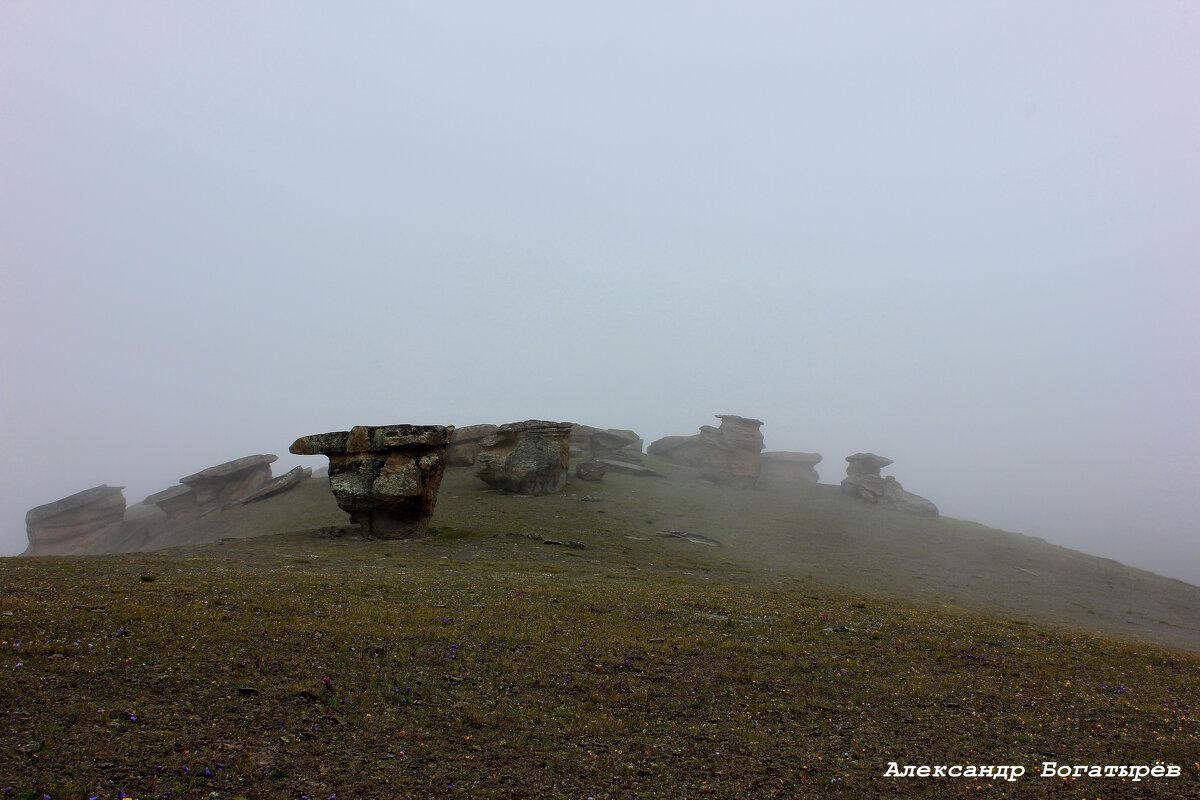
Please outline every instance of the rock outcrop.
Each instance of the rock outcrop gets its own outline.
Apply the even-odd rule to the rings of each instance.
[[[763,423],[758,420],[732,415],[716,415],[721,421],[720,427],[702,426],[699,436],[699,466],[701,477],[712,482],[746,489],[753,488],[761,471],[761,453],[764,440],[759,429]]]
[[[613,458],[634,463],[640,463],[643,440],[633,430],[619,429],[602,429],[580,424],[574,424],[570,436],[570,454],[572,458],[583,459],[596,459]]]
[[[880,476],[881,469],[892,464],[893,460],[871,453],[858,453],[847,458],[847,476],[841,483],[842,492],[882,508],[923,517],[937,517],[939,513],[937,507],[927,499],[906,491],[893,476]]]
[[[528,420],[499,426],[495,433],[483,440],[481,448],[476,457],[476,477],[494,488],[529,495],[541,495],[555,491],[565,486],[568,476],[571,423]]]
[[[761,468],[763,476],[778,477],[788,481],[794,481],[810,483],[818,483],[819,477],[814,466],[824,460],[820,454],[782,451],[776,452],[765,452],[761,454]]]
[[[234,502],[244,505],[260,501],[286,492],[294,488],[312,475],[312,469],[308,467],[301,467],[297,466],[283,475],[277,477],[249,494]]]
[[[82,551],[93,543],[111,525],[120,523],[124,516],[126,505],[122,487],[101,485],[28,510],[26,524],[29,543],[25,555],[67,555]]]
[[[272,481],[271,463],[278,459],[275,454],[258,454],[237,459],[214,466],[180,479],[180,484],[148,496],[142,503],[149,505],[156,505],[167,514],[167,523],[176,523],[218,510],[249,495]]]
[[[448,451],[448,466],[472,466],[475,462],[475,458],[481,448],[483,440],[494,434],[498,430],[498,426],[490,424],[479,424],[454,429]]]
[[[692,467],[698,466],[700,462],[700,434],[695,434],[690,436],[667,436],[654,441],[647,448],[647,453],[658,456],[672,463]]]
[[[591,482],[597,482],[602,481],[608,469],[607,465],[599,461],[586,461],[578,463],[575,471],[577,477],[583,480]]]
[[[300,437],[288,449],[294,455],[328,455],[330,487],[340,508],[349,513],[352,522],[361,526],[365,536],[380,538],[414,538],[425,534],[436,503],[438,491],[448,458],[447,450],[454,428],[450,426],[391,425],[387,426],[356,426],[350,430]]]

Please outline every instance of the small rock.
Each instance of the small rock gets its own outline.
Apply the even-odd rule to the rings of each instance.
[[[30,742],[17,747],[18,752],[28,755],[35,753],[41,750],[43,745],[39,742]]]

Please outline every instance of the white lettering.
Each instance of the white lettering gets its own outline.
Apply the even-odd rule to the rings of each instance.
[[[932,777],[946,777],[947,771],[947,767],[943,766],[934,766]]]
[[[1181,768],[1176,765],[1168,765],[1167,770],[1166,777],[1179,777],[1181,773]]]
[[[954,765],[949,768],[948,773],[949,777],[961,777],[963,772],[963,767],[960,765]]]
[[[1102,768],[1098,765],[1094,765],[1090,767],[1088,773],[1088,777],[1102,777]]]
[[[918,777],[929,777],[930,773],[930,767],[926,765],[922,765],[917,769],[916,773]]]
[[[1150,773],[1152,777],[1162,777],[1166,774],[1166,770],[1164,766],[1160,762],[1155,764],[1152,768]]]
[[[1042,766],[1043,768],[1040,777],[1055,777],[1056,772],[1057,762],[1042,762]]]
[[[1105,777],[1115,777],[1119,776],[1120,771],[1120,767],[1114,766],[1105,766],[1104,771]]]
[[[1151,768],[1145,765],[1141,765],[1132,768],[1135,776],[1131,779],[1135,782],[1139,782],[1151,773]]]
[[[899,777],[900,773],[899,768],[897,762],[889,762],[888,769],[884,772],[884,777]]]

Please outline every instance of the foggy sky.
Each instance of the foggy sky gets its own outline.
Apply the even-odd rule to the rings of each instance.
[[[370,423],[470,424],[539,418],[634,429],[647,439],[694,432],[720,412],[762,418],[767,450],[820,451],[822,482],[840,481],[848,454],[869,450],[896,460],[887,473],[952,517],[969,518],[1200,584],[1200,246],[1200,6],[1185,2],[641,3],[60,3],[0,3],[0,435],[0,555],[25,549],[24,511],[100,483],[125,486],[130,505],[204,467],[256,452],[279,453],[275,471],[325,462],[286,454],[295,437]]]

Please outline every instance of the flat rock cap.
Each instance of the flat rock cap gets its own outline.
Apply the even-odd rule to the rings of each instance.
[[[454,426],[397,424],[382,426],[356,426],[349,431],[333,432],[300,437],[289,447],[289,452],[300,455],[325,455],[342,453],[381,452],[392,448],[415,447],[441,447],[449,444],[454,430]]]
[[[148,496],[143,500],[143,504],[148,505],[153,505],[179,497],[195,491],[190,487],[182,484],[178,484],[169,488]]]
[[[856,463],[875,469],[885,467],[893,463],[893,460],[871,453],[858,453],[851,456],[846,457],[846,462]]]
[[[113,487],[105,485],[100,485],[74,494],[51,503],[38,506],[28,511],[26,517],[26,525],[32,525],[62,514],[91,504],[122,492],[125,487]]]
[[[723,422],[728,421],[732,423],[742,423],[751,425],[758,427],[765,423],[760,420],[749,418],[745,418],[737,415],[721,414],[714,415]]]
[[[179,483],[191,485],[198,482],[202,482],[222,478],[264,464],[268,464],[276,461],[278,457],[272,454],[258,454],[244,457],[211,467],[194,474],[181,478]]]

